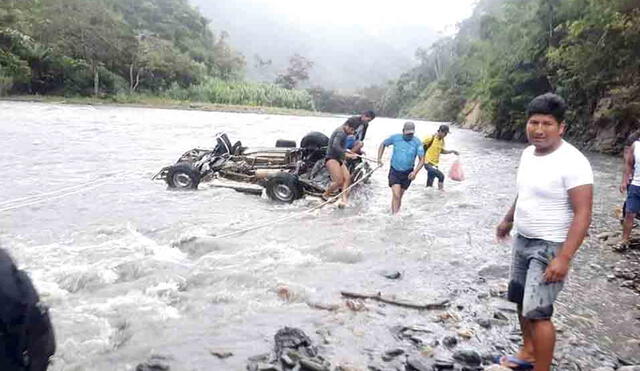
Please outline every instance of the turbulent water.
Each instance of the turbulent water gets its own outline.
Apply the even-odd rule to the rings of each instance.
[[[460,151],[467,179],[462,183],[447,182],[445,193],[425,188],[426,175],[423,171],[405,196],[400,216],[389,216],[390,192],[386,180],[388,165],[373,174],[371,184],[355,193],[350,206],[343,210],[330,206],[273,226],[226,239],[212,237],[304,211],[320,202],[316,199],[304,199],[283,207],[263,198],[203,184],[196,192],[172,192],[150,179],[161,167],[173,163],[187,148],[212,146],[214,133],[222,131],[250,146],[270,146],[279,138],[298,140],[311,130],[329,133],[345,119],[130,108],[100,107],[0,102],[0,189],[0,243],[32,277],[45,302],[50,306],[59,346],[52,370],[130,370],[154,353],[166,357],[173,370],[242,370],[249,356],[272,350],[274,333],[284,325],[300,327],[316,341],[334,365],[342,364],[364,369],[387,348],[411,346],[393,336],[393,326],[430,325],[433,339],[467,328],[475,334],[460,346],[485,351],[515,349],[511,337],[516,324],[506,302],[489,294],[504,287],[511,248],[495,243],[493,229],[513,200],[515,172],[522,145],[491,140],[471,131],[453,129],[446,146]],[[639,298],[606,277],[617,256],[591,239],[581,250],[557,308],[560,331],[558,343],[560,358],[572,359],[585,370],[619,356],[628,359],[637,358],[640,327],[635,317]],[[616,192],[620,159],[589,154],[596,175],[595,218],[591,234],[617,226],[611,212],[622,197]],[[352,311],[339,296],[342,290],[373,294],[379,292],[418,303],[451,299],[450,316],[367,302],[365,311]],[[371,123],[365,148],[373,157],[381,139],[401,129],[402,121],[380,118]],[[481,329],[475,321],[501,309],[511,318],[510,325]],[[434,133],[437,123],[418,122],[419,136]],[[234,356],[221,360],[211,354],[212,349],[232,352]],[[402,278],[390,281],[381,274],[388,271],[401,271]],[[318,309],[309,304],[338,307],[333,311]],[[443,168],[447,169],[454,158],[443,156]]]

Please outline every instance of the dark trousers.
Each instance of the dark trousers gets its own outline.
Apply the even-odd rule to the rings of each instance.
[[[445,176],[438,168],[428,163],[424,165],[424,166],[428,173],[428,177],[426,186],[428,187],[432,187],[435,178],[438,178],[439,182],[442,183],[444,182]]]

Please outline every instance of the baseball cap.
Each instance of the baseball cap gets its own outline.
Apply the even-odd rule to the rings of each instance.
[[[415,133],[415,125],[413,122],[409,121],[408,121],[404,123],[403,130],[404,133],[411,134]]]

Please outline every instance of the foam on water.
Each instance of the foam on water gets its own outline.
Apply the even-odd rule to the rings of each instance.
[[[324,348],[332,360],[365,368],[372,351],[398,346],[389,330],[392,326],[425,323],[425,314],[388,306],[383,309],[367,301],[367,310],[355,313],[346,307],[339,290],[392,294],[418,302],[449,298],[477,313],[491,312],[491,304],[479,301],[478,292],[487,289],[476,280],[479,268],[509,261],[509,248],[493,243],[494,226],[513,201],[515,170],[522,146],[483,138],[478,134],[454,128],[446,146],[462,151],[466,180],[461,183],[446,181],[446,192],[425,188],[426,174],[423,170],[404,197],[401,214],[389,216],[390,192],[387,183],[388,165],[374,173],[368,186],[354,193],[349,207],[342,211],[332,205],[259,230],[221,239],[213,237],[305,211],[321,202],[310,197],[287,205],[276,205],[266,199],[204,185],[196,192],[173,192],[149,180],[160,168],[174,162],[183,152],[194,147],[211,148],[214,132],[227,131],[232,141],[239,140],[250,146],[271,146],[279,138],[298,140],[309,131],[332,132],[345,118],[272,116],[267,115],[0,102],[3,145],[0,149],[3,202],[43,194],[109,176],[109,183],[64,197],[0,213],[0,242],[29,273],[51,310],[59,344],[53,370],[132,370],[150,354],[164,354],[173,359],[172,370],[244,369],[246,357],[270,350],[274,332],[285,325],[301,327],[318,341],[317,334],[330,334],[331,342]],[[590,259],[612,259],[600,251],[584,248],[577,258],[575,278],[568,285],[559,317],[576,328],[571,331],[606,331],[612,344],[637,334],[627,322],[608,319],[607,314],[639,302],[631,293],[609,291],[611,283],[580,268]],[[369,129],[365,151],[372,155],[385,137],[400,130],[403,121],[377,118]],[[617,159],[591,155],[597,181],[606,184],[619,170]],[[596,186],[596,216],[609,213],[610,204],[618,201],[606,186]],[[236,355],[222,362],[208,354],[211,347],[231,348]],[[438,123],[416,122],[419,136],[434,133]],[[506,338],[504,329],[495,329],[487,336],[496,341]],[[388,280],[381,272],[401,271],[399,280]],[[313,309],[307,302],[336,307],[333,311]],[[443,155],[441,169],[447,171],[454,157]],[[572,312],[590,320],[572,322]],[[484,345],[472,339],[468,345],[481,349]],[[444,336],[438,324],[434,337]],[[592,337],[595,343],[608,337]]]

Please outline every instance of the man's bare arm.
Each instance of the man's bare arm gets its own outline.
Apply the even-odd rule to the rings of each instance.
[[[588,184],[575,187],[568,191],[570,201],[574,216],[568,232],[567,237],[556,257],[550,263],[545,273],[545,277],[548,282],[562,281],[568,273],[570,261],[573,257],[581,245],[586,235],[591,222],[593,197],[593,184]]]
[[[624,168],[622,181],[620,187],[620,192],[625,193],[629,183],[633,175],[635,163],[635,159],[634,152],[635,144],[634,142],[624,153],[625,164]]]
[[[508,211],[505,215],[503,219],[499,224],[496,229],[496,237],[498,241],[504,241],[509,234],[513,226],[514,217],[516,204],[517,200],[517,195],[512,205]]]

